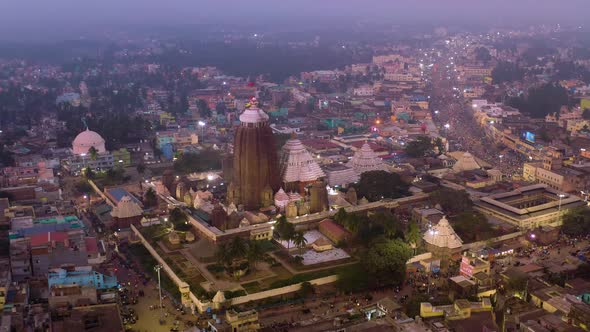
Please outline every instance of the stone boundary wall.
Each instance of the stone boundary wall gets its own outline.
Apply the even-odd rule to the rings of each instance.
[[[243,296],[237,297],[229,300],[228,302],[231,302],[231,305],[236,305],[267,298],[286,294],[295,292],[301,289],[302,282],[297,284],[289,285],[284,287],[273,289],[268,290]],[[309,281],[312,285],[317,286],[332,283],[338,280],[338,276],[334,275],[325,277],[312,280]]]

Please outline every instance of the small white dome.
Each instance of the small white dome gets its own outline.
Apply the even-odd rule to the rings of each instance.
[[[77,155],[88,154],[90,148],[93,147],[97,150],[98,153],[106,153],[105,140],[97,133],[93,131],[86,129],[86,130],[77,135],[73,142],[73,153]]]

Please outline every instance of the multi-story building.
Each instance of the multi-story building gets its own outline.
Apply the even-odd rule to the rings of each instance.
[[[502,220],[524,229],[532,229],[546,225],[557,226],[561,224],[563,215],[573,209],[586,205],[587,204],[575,195],[569,195],[549,187],[545,184],[537,184],[519,188],[513,191],[495,194],[484,197],[475,202],[475,209],[494,218]]]

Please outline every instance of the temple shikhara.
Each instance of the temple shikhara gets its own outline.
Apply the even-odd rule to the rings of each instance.
[[[356,174],[360,176],[364,172],[380,170],[387,171],[387,168],[383,161],[371,148],[366,141],[359,150],[357,150],[352,158],[347,164],[354,170]]]
[[[269,125],[269,116],[259,107],[257,101],[254,97],[239,118],[240,124],[235,134],[234,145],[233,172],[233,181],[228,188],[228,200],[237,205],[242,205],[247,210],[252,210],[271,205],[273,201],[273,195],[280,187],[278,160],[273,133]]]
[[[244,211],[251,211],[274,206],[278,212],[282,212],[291,217],[312,212],[319,212],[328,209],[328,198],[326,185],[323,181],[326,175],[311,154],[305,147],[299,139],[294,136],[282,147],[279,160],[272,131],[268,124],[269,117],[258,105],[257,101],[253,98],[240,117],[240,125],[235,132],[232,182],[228,187],[227,201],[241,207]]]

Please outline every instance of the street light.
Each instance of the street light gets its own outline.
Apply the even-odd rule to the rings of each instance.
[[[444,126],[445,129],[449,129],[450,128],[450,124],[448,123],[447,122]]]
[[[204,136],[203,138],[204,135],[204,128],[206,124],[204,121],[198,121],[198,125],[201,129],[201,136],[203,140]]]
[[[163,314],[162,301],[161,286],[161,282],[160,271],[162,268],[162,266],[158,264],[159,265],[154,266],[154,268],[158,275],[158,284],[159,294],[160,312],[160,320],[162,320]]]

